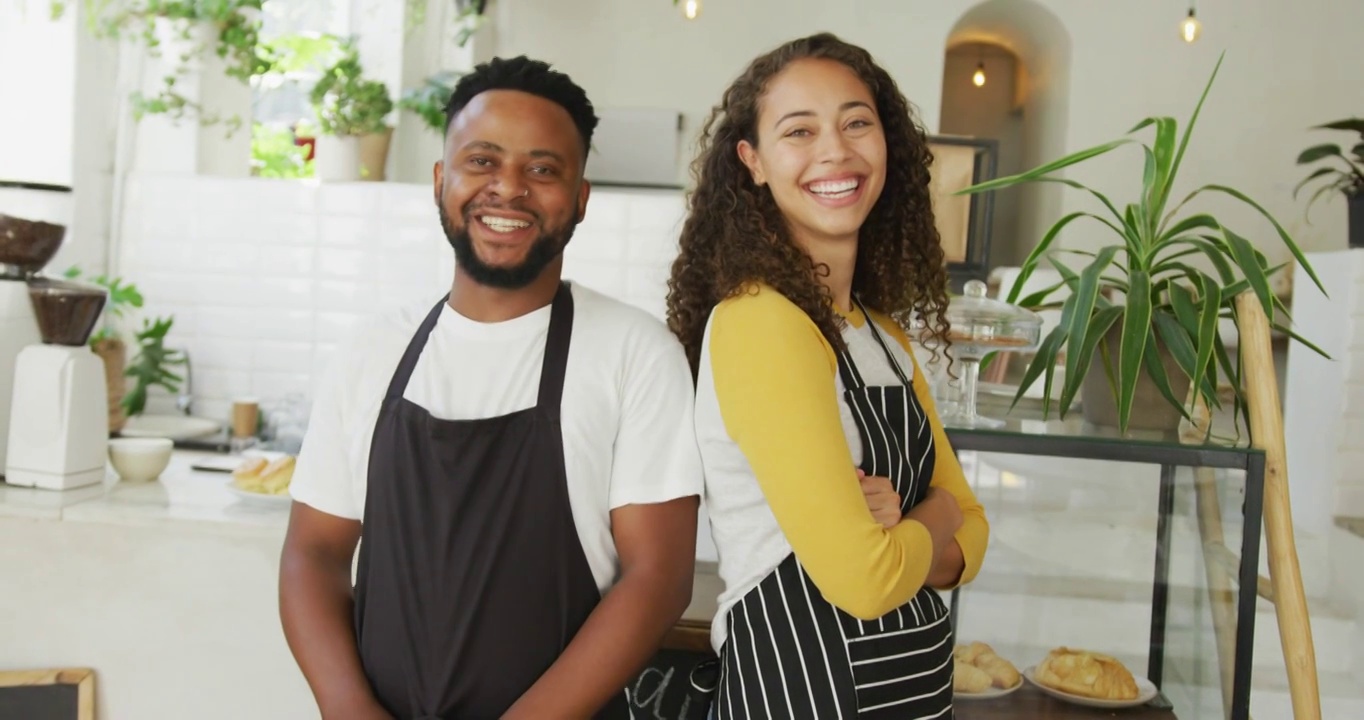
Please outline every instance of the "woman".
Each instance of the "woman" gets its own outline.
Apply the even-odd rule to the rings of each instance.
[[[972,580],[982,561],[989,533],[984,512],[965,482],[902,328],[915,313],[928,320],[934,340],[945,341],[946,275],[929,196],[929,155],[924,134],[890,76],[862,49],[824,33],[791,42],[755,60],[727,91],[702,133],[700,154],[693,167],[696,184],[669,285],[668,323],[685,347],[697,379],[696,428],[706,470],[706,502],[725,586],[711,636],[723,667],[713,709],[717,718],[951,718],[953,642],[946,607],[936,590]]]

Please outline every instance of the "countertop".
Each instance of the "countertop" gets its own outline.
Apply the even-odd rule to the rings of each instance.
[[[282,537],[289,515],[289,503],[270,504],[268,500],[244,499],[229,489],[230,473],[195,470],[190,466],[201,459],[224,457],[219,453],[179,449],[173,451],[170,464],[156,481],[131,483],[120,480],[111,468],[106,468],[105,483],[72,490],[58,491],[16,487],[0,482],[0,518],[10,518],[138,526],[158,525],[182,528],[196,532],[265,534]],[[708,621],[713,617],[721,586],[714,562],[697,561],[692,601],[684,616],[686,620]]]
[[[215,453],[175,449],[169,465],[157,481],[131,483],[120,480],[111,468],[106,467],[106,478],[103,484],[63,491],[23,488],[0,483],[0,516],[83,522],[99,522],[134,525],[182,522],[281,532],[287,524],[289,503],[267,504],[268,500],[244,500],[229,490],[230,473],[193,470],[190,465],[201,459],[223,456]]]

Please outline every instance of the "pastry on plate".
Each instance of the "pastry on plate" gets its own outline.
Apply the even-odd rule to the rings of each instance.
[[[954,659],[954,665],[953,686],[954,692],[975,694],[984,692],[992,688],[992,679],[986,672],[963,661]]]
[[[1083,697],[1104,700],[1133,700],[1139,696],[1139,690],[1132,674],[1121,662],[1111,656],[1099,653],[1061,647],[1053,650],[1035,669],[1034,674],[1036,681],[1055,690]]]
[[[979,690],[962,690],[966,692],[982,692],[988,688],[1009,689],[1017,686],[1021,681],[1021,676],[1013,664],[1001,657],[987,644],[980,642],[974,642],[969,645],[959,645],[954,648],[954,667],[958,673],[961,667],[967,667],[988,677],[990,682],[986,687]],[[975,673],[967,672],[970,676],[975,677]],[[954,682],[954,688],[960,689]]]
[[[287,494],[294,470],[295,458],[289,454],[273,460],[258,457],[246,459],[233,473],[233,485],[244,491],[270,495],[282,495]]]

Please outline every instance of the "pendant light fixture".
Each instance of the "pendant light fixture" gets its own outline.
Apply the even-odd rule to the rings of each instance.
[[[702,8],[702,4],[701,0],[681,0],[683,16],[688,20],[696,20],[701,13]]]
[[[1191,2],[1187,15],[1181,24],[1181,37],[1187,43],[1192,43],[1196,41],[1201,34],[1202,25],[1196,16],[1196,11],[1193,3]]]
[[[973,84],[977,87],[982,87],[986,81],[985,68],[983,60],[983,50],[982,48],[977,67],[972,77]]]

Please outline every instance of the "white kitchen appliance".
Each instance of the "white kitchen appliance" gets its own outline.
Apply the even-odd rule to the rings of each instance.
[[[104,481],[108,441],[107,391],[103,363],[87,344],[107,300],[107,291],[96,285],[43,278],[30,278],[27,285],[43,344],[25,346],[16,360],[13,395],[10,413],[6,482],[12,485],[62,490],[96,484]]]
[[[45,222],[37,222],[0,214],[0,477],[6,468],[10,414],[17,357],[25,347],[39,343],[41,339],[29,294],[28,279],[44,267],[61,245],[65,232],[64,226]]]

